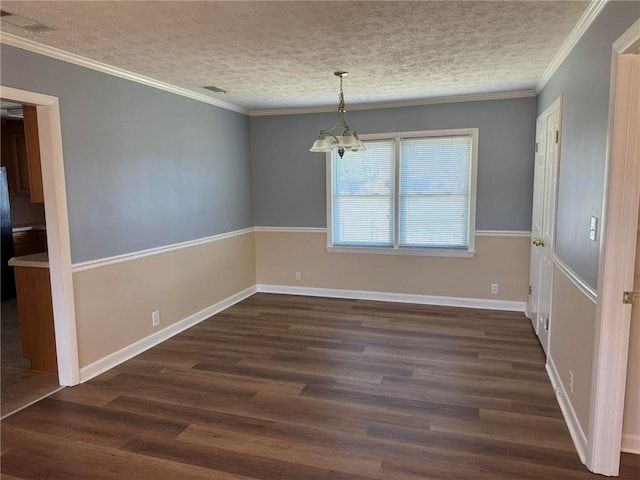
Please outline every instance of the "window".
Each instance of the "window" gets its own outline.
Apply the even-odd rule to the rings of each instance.
[[[360,139],[365,143],[367,150],[363,152],[348,152],[341,160],[335,151],[328,154],[328,251],[455,256],[472,256],[474,248],[476,166],[478,129],[465,129],[378,135],[361,135]]]

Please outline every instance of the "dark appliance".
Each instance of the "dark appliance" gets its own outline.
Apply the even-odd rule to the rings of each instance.
[[[2,301],[14,298],[16,295],[13,268],[8,265],[8,260],[14,256],[14,251],[12,225],[6,167],[0,167],[0,235],[1,257],[1,276],[0,280],[1,294]]]

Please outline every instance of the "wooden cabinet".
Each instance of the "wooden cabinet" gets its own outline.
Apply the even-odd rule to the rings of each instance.
[[[13,232],[14,252],[14,257],[21,257],[23,256],[47,251],[46,231],[42,230],[26,230],[28,231]]]
[[[8,180],[9,191],[14,194],[29,194],[29,185],[28,168],[25,137],[24,132],[23,122],[16,120],[2,120],[2,132],[1,130],[2,141],[1,164],[6,167]]]
[[[57,374],[58,370],[55,342],[55,333],[52,304],[51,287],[48,268],[20,267],[14,267],[18,302],[18,310],[23,351],[23,355],[31,361],[31,369],[42,373]]]
[[[44,196],[42,175],[40,151],[38,131],[37,110],[35,106],[23,105],[23,114],[25,138],[29,185],[31,201],[34,203],[44,203]]]
[[[24,121],[16,120],[2,120],[2,129],[1,134],[2,138],[1,163],[7,170],[9,189],[12,194],[29,194],[32,203],[44,203],[44,196],[42,178],[36,107],[24,105],[23,109]]]

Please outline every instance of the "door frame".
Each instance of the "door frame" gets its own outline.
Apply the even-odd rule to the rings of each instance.
[[[603,201],[602,230],[599,259],[598,289],[588,439],[587,456],[587,466],[592,472],[607,475],[618,475],[619,468],[629,343],[631,305],[622,303],[622,291],[633,291],[633,285],[640,185],[640,142],[635,134],[640,128],[640,69],[637,65],[640,60],[640,18],[612,45],[612,57],[607,145],[607,155],[605,167],[605,189]]]
[[[47,237],[57,358],[59,383],[65,386],[77,385],[80,381],[79,363],[70,242],[63,156],[59,101],[57,97],[0,85],[0,98],[37,106],[38,132],[45,203],[45,215],[47,227]]]

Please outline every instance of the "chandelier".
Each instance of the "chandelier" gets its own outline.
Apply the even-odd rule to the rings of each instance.
[[[335,71],[334,75],[340,77],[340,90],[338,108],[338,117],[334,125],[328,129],[322,130],[310,149],[311,152],[329,152],[336,148],[341,159],[347,149],[353,152],[361,151],[365,151],[366,149],[362,141],[360,141],[355,131],[351,130],[344,118],[346,110],[342,86],[343,82],[343,77],[348,75],[348,72],[342,71]],[[341,123],[344,128],[341,138],[331,132]]]

